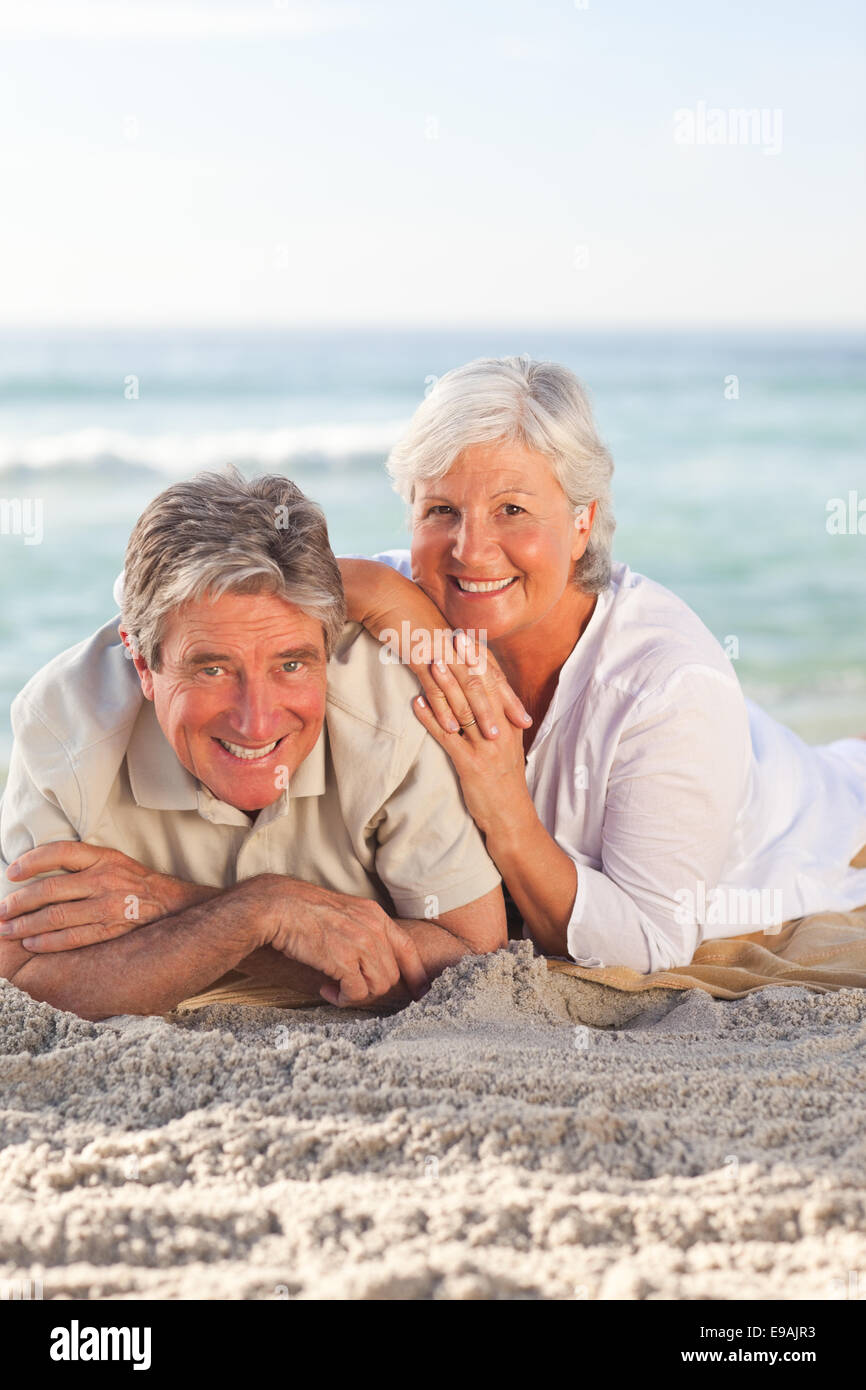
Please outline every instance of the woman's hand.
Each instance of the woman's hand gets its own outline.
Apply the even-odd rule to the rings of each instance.
[[[7,880],[29,879],[38,874],[49,874],[8,893],[0,911],[0,937],[17,940],[30,952],[70,950],[122,936],[145,923],[175,913],[216,894],[221,890],[196,885],[152,870],[119,851],[78,841],[54,841],[25,852],[6,871]]]
[[[415,713],[427,730],[447,752],[459,776],[466,806],[479,828],[487,835],[500,835],[528,816],[536,819],[526,783],[522,734],[532,721],[489,652],[482,652],[460,631],[454,637],[455,660],[436,659],[426,671],[424,681],[425,695],[415,701]]]

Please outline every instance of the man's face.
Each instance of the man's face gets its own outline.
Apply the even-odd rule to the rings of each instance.
[[[170,615],[162,647],[162,670],[153,673],[140,657],[135,660],[146,698],[153,700],[159,724],[181,763],[218,798],[250,814],[274,802],[291,776],[313,748],[321,730],[325,714],[326,658],[322,625],[285,600],[271,594],[225,594],[216,600],[187,604]]]

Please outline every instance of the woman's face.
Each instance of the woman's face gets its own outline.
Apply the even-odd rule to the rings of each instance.
[[[575,561],[585,552],[595,511],[595,503],[577,520],[547,458],[514,441],[468,446],[443,477],[418,482],[413,505],[412,576],[439,607],[452,627],[485,629],[491,642],[533,626],[549,615],[570,589]]]

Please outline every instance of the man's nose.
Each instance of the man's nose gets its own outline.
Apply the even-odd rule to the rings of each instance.
[[[491,533],[486,519],[463,515],[452,544],[452,557],[467,570],[471,571],[473,565],[480,569],[499,555],[499,545]]]
[[[242,683],[232,714],[237,733],[253,744],[261,744],[271,741],[285,730],[284,713],[273,697],[273,691],[269,691],[267,683],[246,681]]]

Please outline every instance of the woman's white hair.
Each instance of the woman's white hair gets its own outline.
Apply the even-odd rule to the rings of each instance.
[[[407,430],[391,452],[386,465],[397,493],[411,505],[417,480],[442,477],[469,445],[513,440],[546,457],[576,514],[594,500],[597,506],[589,542],[575,569],[574,582],[585,592],[601,593],[610,583],[612,537],[615,528],[610,487],[614,464],[610,453],[598,435],[587,395],[574,373],[559,364],[518,356],[478,359],[443,375],[416,411]]]

